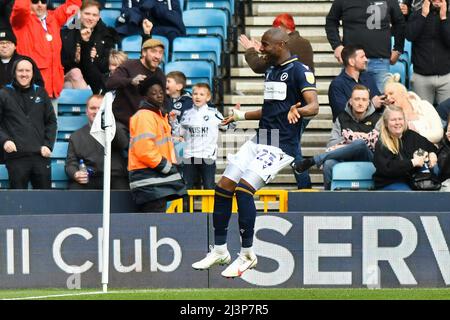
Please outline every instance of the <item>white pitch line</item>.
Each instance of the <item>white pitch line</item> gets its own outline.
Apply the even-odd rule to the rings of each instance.
[[[64,294],[57,294],[53,295],[37,296],[26,297],[10,298],[6,298],[0,300],[28,300],[37,299],[54,298],[63,297],[74,296],[91,295],[104,294],[103,291],[98,291],[100,292],[86,292],[82,293]],[[110,293],[114,293],[112,292],[107,292]]]
[[[159,288],[157,289],[140,289],[132,290],[114,291],[102,292],[104,291],[92,292],[72,293],[64,294],[60,294],[40,296],[23,297],[13,298],[4,298],[0,300],[29,300],[38,299],[53,298],[73,296],[93,295],[100,294],[134,294],[154,292],[154,293],[161,292],[166,292],[167,290],[181,292],[192,291],[192,289],[185,288],[179,289],[173,289]]]

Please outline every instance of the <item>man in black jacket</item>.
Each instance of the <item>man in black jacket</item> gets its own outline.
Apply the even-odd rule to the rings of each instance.
[[[13,66],[14,79],[13,83],[0,90],[0,144],[5,152],[5,161],[8,172],[10,188],[15,189],[27,189],[30,181],[34,189],[51,189],[51,179],[50,156],[56,138],[57,122],[53,106],[44,88],[34,84],[33,69],[32,63],[26,59],[19,59]]]
[[[89,132],[96,115],[100,108],[103,98],[101,95],[93,95],[87,100],[86,115],[88,119],[88,124],[74,132],[70,136],[65,168],[67,174],[71,180],[69,184],[69,189],[103,189],[104,151],[103,146],[94,139]],[[129,141],[126,127],[120,123],[116,123],[116,133],[112,143],[111,166],[111,189],[129,189],[127,162],[124,155]],[[88,170],[88,174],[79,170],[79,166],[80,160],[83,160]]]
[[[121,64],[107,80],[106,85],[106,90],[116,90],[116,95],[112,107],[116,121],[123,123],[128,129],[130,117],[139,109],[140,102],[144,98],[140,92],[144,80],[153,76],[158,78],[161,83],[166,83],[166,76],[159,66],[162,60],[164,53],[165,46],[160,40],[154,39],[148,39],[142,44],[141,58],[128,60]]]
[[[401,11],[397,0],[372,1],[370,0],[334,0],[326,19],[326,31],[328,40],[334,51],[334,55],[339,62],[342,63],[341,56],[342,49],[347,45],[361,45],[369,59],[368,66],[368,71],[374,74],[379,91],[383,92],[385,77],[389,70],[389,64],[395,64],[403,50],[404,44],[405,21]],[[395,41],[393,50],[391,50],[391,24],[395,31],[394,37]],[[342,19],[343,36],[342,42],[339,33],[339,23]]]
[[[421,98],[433,103],[439,104],[450,97],[450,22],[447,18],[448,12],[448,5],[445,0],[424,0],[421,9],[414,12],[409,17],[406,30],[406,38],[412,42],[412,59],[414,71],[412,78],[413,91],[417,93]]]
[[[114,29],[106,26],[100,18],[100,12],[101,4],[94,0],[88,0],[83,2],[80,12],[80,25],[69,26],[61,31],[62,44],[62,61],[66,76],[65,81],[74,83],[76,89],[82,79],[91,87],[93,93],[105,93],[105,82],[106,76],[109,72],[109,53],[119,41],[118,35]],[[64,87],[68,87],[67,82]],[[82,76],[80,80],[80,71]],[[72,71],[73,69],[79,71]]]

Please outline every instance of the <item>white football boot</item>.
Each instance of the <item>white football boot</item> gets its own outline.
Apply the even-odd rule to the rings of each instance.
[[[247,270],[255,268],[257,264],[257,258],[255,254],[254,253],[248,254],[244,254],[240,253],[239,255],[238,253],[238,258],[221,273],[222,276],[228,278],[240,277]]]
[[[192,264],[192,268],[199,270],[205,270],[215,265],[225,265],[230,263],[231,259],[230,253],[226,250],[222,252],[220,252],[212,246],[210,246],[210,251],[205,258]]]

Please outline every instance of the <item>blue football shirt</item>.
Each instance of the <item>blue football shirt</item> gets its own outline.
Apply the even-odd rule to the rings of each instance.
[[[297,56],[293,56],[280,65],[271,67],[267,70],[265,75],[264,102],[262,108],[262,116],[259,125],[258,133],[256,137],[256,142],[260,144],[266,144],[276,146],[280,148],[289,155],[294,157],[299,153],[300,121],[295,124],[289,124],[287,117],[290,107],[300,101],[303,107],[307,104],[303,96],[303,92],[310,90],[316,90],[316,85],[314,73],[305,65],[299,62]]]

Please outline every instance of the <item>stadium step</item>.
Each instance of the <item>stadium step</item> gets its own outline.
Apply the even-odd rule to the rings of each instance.
[[[332,52],[328,53],[314,53],[314,62],[316,66],[316,69],[322,67],[337,67],[341,68],[341,67],[337,62]],[[248,64],[245,59],[245,54],[243,53],[239,53],[238,56],[238,67],[248,68]]]
[[[304,26],[325,26],[325,16],[294,16],[295,25],[297,30],[301,33]],[[260,16],[246,17],[245,21],[247,26],[263,26],[267,28],[271,27],[276,15],[270,16]]]
[[[326,16],[331,6],[331,2],[325,2],[321,1],[317,2],[306,2],[292,1],[282,5],[286,8],[291,15],[298,16]],[[270,2],[265,2],[261,3],[254,1],[252,7],[253,15],[258,16],[274,16],[280,13],[280,5],[278,1]]]
[[[314,54],[319,53],[333,53],[333,51],[330,45],[327,40],[327,38],[323,36],[321,37],[311,37],[310,35],[306,35],[302,34],[302,36],[310,41]],[[238,52],[242,53],[246,51],[245,50],[239,42],[238,47]],[[253,37],[257,40],[260,40],[260,36],[256,37]],[[246,35],[249,36],[248,32],[246,32]]]
[[[253,106],[261,107],[263,101],[263,97],[262,93],[258,94],[253,94],[236,93],[232,94],[224,95],[224,105],[234,106],[235,104],[240,103],[242,107],[246,105],[255,107]],[[327,94],[320,94],[319,92],[318,96],[319,104],[322,105],[328,105],[329,102]]]
[[[247,93],[252,93],[263,94],[264,88],[264,83],[263,79],[246,79],[244,80],[240,79],[238,80],[232,79],[231,84],[231,89],[238,92]],[[330,81],[326,80],[322,78],[318,78],[316,81],[316,87],[319,94],[327,94],[329,86]]]
[[[311,130],[312,129],[327,129],[331,130],[332,126],[332,121],[330,120],[320,120],[313,118],[309,123],[307,129]],[[238,122],[236,128],[239,129],[254,129],[258,128],[258,125],[259,121],[255,120],[245,120],[247,121],[242,121]]]
[[[309,39],[311,37],[317,37],[321,38],[326,39],[326,32],[324,26],[303,26],[300,33],[305,36],[305,38]],[[246,29],[246,34],[252,38],[258,39],[262,39],[261,38],[265,31],[267,31],[268,27],[264,26],[247,26]],[[340,29],[340,34],[342,34],[342,29]],[[319,41],[315,41],[313,42],[317,42]]]
[[[316,119],[330,120],[332,119],[332,115],[331,108],[328,106],[320,106],[319,111],[319,113],[313,118]],[[225,107],[224,108],[224,115],[229,115],[234,106],[227,106]],[[241,110],[246,111],[256,110],[258,108],[256,108],[252,106],[243,106],[242,105]]]
[[[316,77],[334,77],[338,75],[341,71],[341,67],[324,67],[319,65],[315,67],[315,73]],[[261,77],[264,75],[255,73],[250,67],[242,67],[240,68],[232,68],[231,71],[231,76],[234,77]]]
[[[241,145],[252,138],[255,134],[254,130],[243,130],[239,131],[228,131],[220,133],[218,143],[220,147],[230,145],[232,146],[237,145]],[[322,147],[327,144],[329,140],[331,135],[329,131],[325,130],[311,130],[305,132],[302,136],[302,146],[307,147],[311,147],[313,146],[318,147]]]

